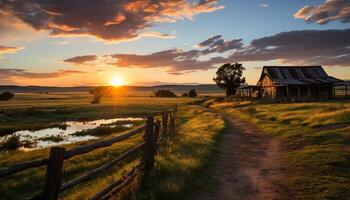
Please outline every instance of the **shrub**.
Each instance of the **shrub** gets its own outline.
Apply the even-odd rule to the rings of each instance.
[[[184,93],[180,96],[183,97],[188,97],[188,93]]]
[[[12,136],[11,136],[5,141],[1,144],[1,148],[0,149],[5,150],[13,150],[18,149],[21,145],[21,143],[19,137],[20,136],[14,135]]]
[[[0,101],[7,101],[14,97],[14,94],[10,92],[5,92],[1,94],[0,95]]]
[[[173,92],[169,90],[159,90],[153,94],[155,94],[155,97],[177,97],[177,95]]]
[[[189,93],[188,92],[188,96],[192,98],[197,96],[197,94],[195,90],[196,89],[191,89]]]

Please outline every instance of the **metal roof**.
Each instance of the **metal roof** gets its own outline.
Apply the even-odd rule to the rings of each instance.
[[[329,76],[324,70],[321,66],[264,66],[261,76],[258,83],[259,84],[263,77],[266,75],[278,85],[309,85],[326,84],[330,84],[342,82],[342,80]]]

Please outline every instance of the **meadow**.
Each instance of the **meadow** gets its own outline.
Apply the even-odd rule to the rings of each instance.
[[[213,152],[211,148],[215,142],[215,138],[224,126],[222,120],[197,106],[190,106],[201,98],[168,98],[138,97],[129,97],[107,98],[103,99],[101,104],[90,104],[91,96],[86,93],[70,93],[34,94],[16,94],[15,98],[10,101],[2,102],[0,106],[0,133],[6,134],[8,130],[22,130],[27,129],[34,130],[44,128],[53,124],[69,120],[76,120],[80,121],[112,118],[119,117],[142,117],[171,109],[177,104],[179,108],[179,116],[177,120],[177,137],[172,141],[165,141],[156,159],[156,170],[152,173],[161,174],[163,186],[153,192],[157,195],[172,194],[176,196],[184,195],[190,185],[184,183],[199,170],[208,164],[208,159]],[[65,161],[64,174],[64,182],[78,176],[111,160],[143,140],[141,135],[136,135],[126,141]],[[31,194],[40,193],[46,168],[42,167],[25,171],[0,180],[0,199],[21,199]],[[136,156],[111,169],[90,181],[79,185],[62,193],[60,199],[87,199],[137,164]],[[16,150],[0,153],[0,168],[24,161],[47,157],[50,149],[40,149],[27,152]],[[86,141],[62,146],[68,149],[85,144],[93,141]],[[103,139],[113,137],[122,132],[111,132],[102,136]],[[145,184],[157,182],[151,174]],[[146,195],[141,193],[139,198],[150,198]],[[140,188],[144,190],[148,187],[144,185]]]
[[[249,101],[235,102],[221,102],[207,101],[205,105],[225,112],[229,114],[250,122],[254,124],[265,133],[279,138],[282,142],[282,147],[284,154],[283,162],[285,163],[286,177],[287,184],[290,188],[290,194],[297,199],[347,199],[350,195],[350,101],[329,101],[304,103],[272,104],[257,102],[253,103]]]

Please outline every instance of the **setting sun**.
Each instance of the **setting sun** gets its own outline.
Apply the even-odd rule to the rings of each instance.
[[[114,86],[120,86],[125,85],[125,84],[124,80],[120,77],[113,77],[110,82],[111,85]]]

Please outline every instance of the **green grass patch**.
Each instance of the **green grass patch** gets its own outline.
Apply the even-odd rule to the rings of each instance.
[[[192,191],[208,191],[216,185],[214,181],[203,182],[203,176],[207,177],[207,181],[210,179],[213,166],[211,166],[217,146],[217,141],[220,134],[224,127],[224,121],[216,115],[196,106],[192,106],[185,109],[180,109],[178,115],[177,122],[179,126],[174,137],[170,141],[165,148],[160,149],[160,153],[156,156],[156,165],[154,170],[150,173],[145,175],[145,179],[144,183],[141,187],[141,191],[138,195],[138,199],[184,199]]]

